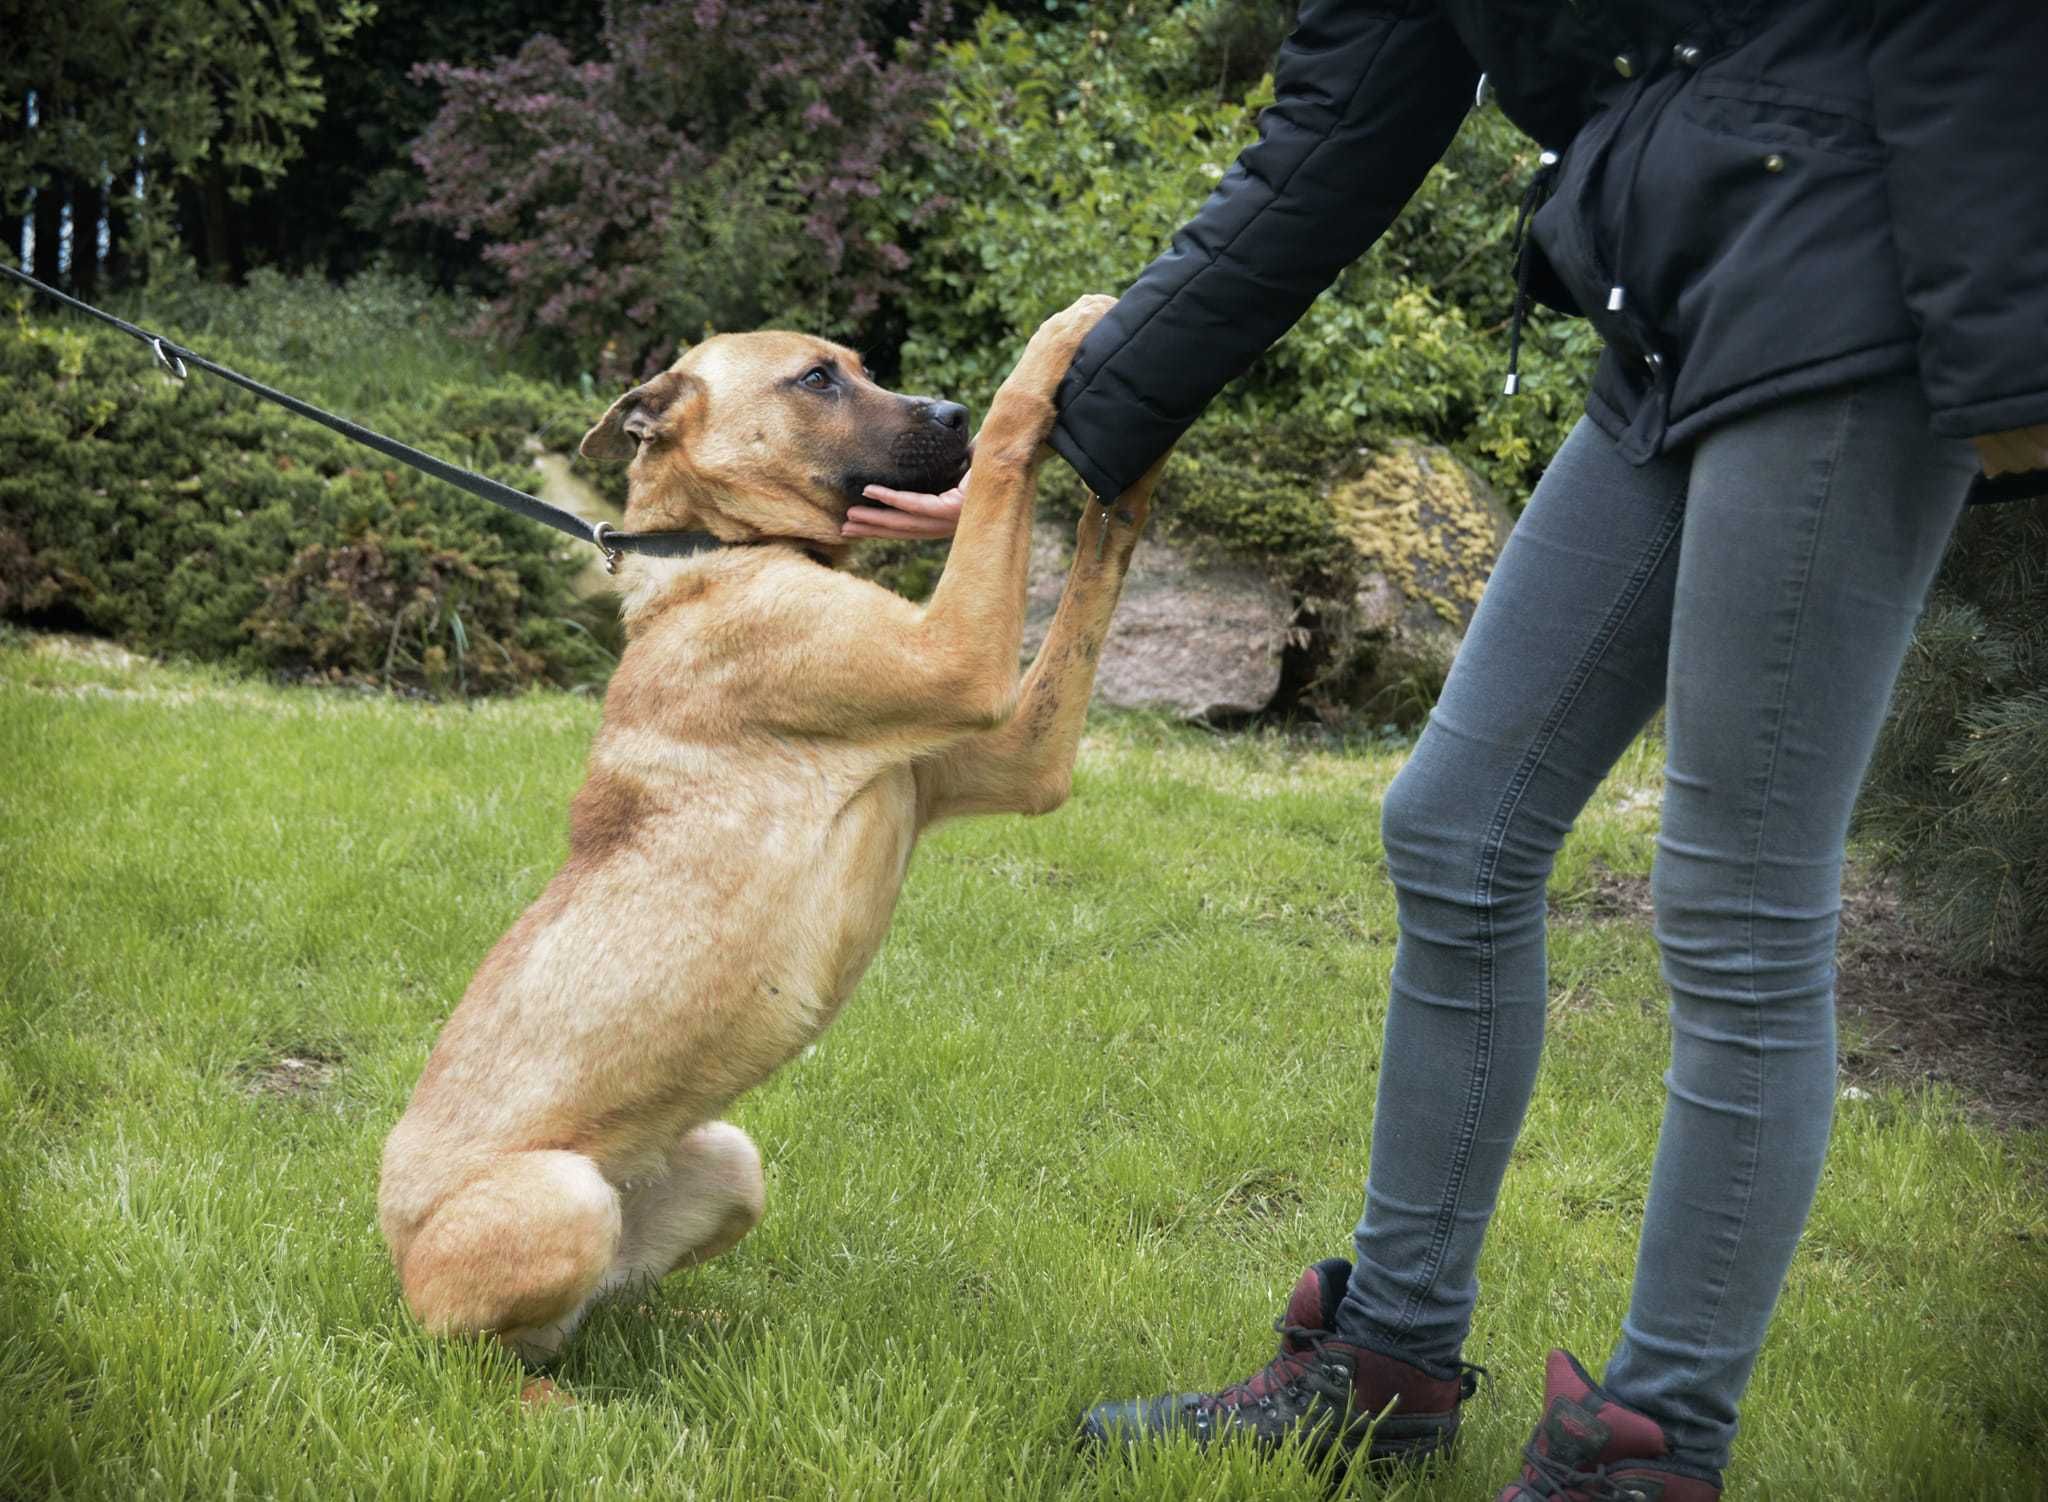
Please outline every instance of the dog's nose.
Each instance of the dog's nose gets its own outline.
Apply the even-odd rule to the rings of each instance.
[[[935,423],[954,432],[964,432],[969,419],[968,409],[963,404],[947,401],[935,401],[929,407],[928,416]]]

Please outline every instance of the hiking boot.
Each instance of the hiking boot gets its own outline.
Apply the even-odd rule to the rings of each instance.
[[[1662,1429],[1651,1419],[1618,1403],[1595,1384],[1576,1360],[1562,1350],[1552,1350],[1547,1360],[1544,1416],[1524,1451],[1525,1463],[1521,1479],[1501,1492],[1496,1502],[1713,1502],[1722,1494],[1718,1483],[1660,1468],[1655,1463],[1666,1456],[1669,1448]]]
[[[1213,1394],[1176,1394],[1096,1405],[1081,1417],[1083,1443],[1141,1442],[1185,1434],[1203,1447],[1215,1442],[1244,1439],[1270,1448],[1293,1442],[1305,1446],[1317,1462],[1337,1449],[1347,1457],[1366,1444],[1368,1459],[1415,1459],[1449,1447],[1459,1424],[1459,1403],[1474,1391],[1480,1368],[1464,1366],[1453,1377],[1439,1378],[1398,1359],[1335,1338],[1334,1315],[1351,1275],[1349,1262],[1329,1258],[1304,1270],[1276,1327],[1283,1339],[1277,1356],[1250,1379]]]

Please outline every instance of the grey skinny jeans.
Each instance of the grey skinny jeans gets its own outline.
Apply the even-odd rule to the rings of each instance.
[[[1666,782],[1651,890],[1673,1032],[1666,1098],[1629,1309],[1603,1385],[1664,1427],[1680,1469],[1715,1474],[1727,1459],[1739,1402],[1814,1196],[1830,1128],[1836,1076],[1833,989],[1841,864],[1850,814],[1913,629],[1975,467],[1967,443],[1935,438],[1915,379],[1900,375],[1790,401],[1714,430],[1689,449],[1634,468],[1585,420],[1560,449],[1507,542],[1433,716],[1383,803],[1383,836],[1400,918],[1364,1214],[1356,1232],[1355,1270],[1336,1322],[1345,1337],[1444,1372],[1457,1358],[1473,1312],[1480,1245],[1535,1080],[1546,1012],[1545,887],[1557,851],[1587,798],[1661,704],[1668,713]]]

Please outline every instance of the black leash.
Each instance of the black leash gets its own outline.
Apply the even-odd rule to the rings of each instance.
[[[620,554],[627,551],[653,557],[682,557],[726,546],[723,540],[702,531],[621,532],[604,523],[590,523],[572,513],[495,480],[460,467],[267,386],[181,346],[50,287],[12,267],[0,263],[0,272],[56,301],[110,325],[149,346],[159,366],[180,381],[187,378],[187,366],[197,366],[256,395],[457,488],[596,546],[605,557],[607,572],[616,572]]]

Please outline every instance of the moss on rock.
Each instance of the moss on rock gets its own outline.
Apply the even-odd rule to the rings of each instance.
[[[1334,526],[1353,554],[1358,584],[1344,623],[1347,637],[1333,646],[1321,689],[1325,717],[1366,716],[1379,723],[1410,725],[1424,718],[1439,692],[1513,519],[1485,482],[1447,450],[1405,439],[1361,454],[1329,485],[1325,501]]]
[[[1327,500],[1337,531],[1358,554],[1364,586],[1361,591],[1361,629],[1420,628],[1430,616],[1460,633],[1469,622],[1512,522],[1505,508],[1484,481],[1445,450],[1409,440],[1368,454],[1360,471],[1333,483]]]

